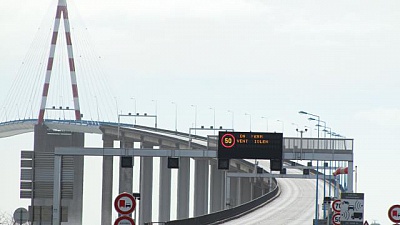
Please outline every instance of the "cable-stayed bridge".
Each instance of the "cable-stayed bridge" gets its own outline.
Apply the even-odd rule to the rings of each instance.
[[[43,79],[35,78],[36,82],[26,82],[42,87],[39,96],[25,93],[29,88],[18,89],[19,82],[11,89],[10,100],[3,106],[2,115],[3,120],[0,124],[0,138],[35,131],[34,151],[22,151],[21,156],[21,197],[31,199],[30,210],[33,224],[82,224],[82,196],[84,155],[95,155],[103,157],[101,225],[112,224],[112,216],[113,156],[121,157],[119,177],[119,192],[132,193],[132,166],[123,166],[123,161],[132,162],[132,157],[140,157],[140,196],[138,224],[157,222],[169,224],[207,224],[226,221],[237,218],[247,224],[285,224],[297,218],[298,224],[310,223],[314,217],[314,203],[316,197],[320,205],[324,195],[320,193],[315,196],[315,173],[304,174],[299,171],[316,167],[291,164],[289,160],[347,161],[352,169],[353,144],[351,139],[284,138],[283,158],[288,162],[287,174],[271,174],[268,162],[261,162],[257,165],[251,161],[243,160],[232,160],[228,171],[218,169],[216,157],[218,136],[213,135],[201,136],[158,128],[153,128],[124,123],[100,121],[100,112],[112,110],[114,106],[99,107],[104,100],[99,94],[90,94],[96,98],[86,102],[95,106],[88,121],[86,117],[80,94],[89,88],[78,90],[79,75],[75,74],[80,66],[74,56],[73,45],[66,0],[59,0],[52,30],[47,62],[42,64]],[[102,134],[104,147],[100,149],[84,149],[84,133]],[[179,165],[177,183],[177,196],[171,196],[171,169],[168,169],[169,158],[179,158]],[[153,157],[160,157],[160,177],[159,184],[153,184]],[[152,191],[155,187],[159,188],[159,206],[152,205]],[[58,71],[67,71],[66,76],[54,83],[54,78],[61,77]],[[352,191],[352,173],[349,173],[347,186]],[[65,42],[64,51],[56,52],[61,41]],[[176,209],[178,221],[172,221],[170,215]],[[59,104],[68,106],[57,106],[51,103],[52,94]],[[288,204],[288,199],[298,198],[298,204]],[[190,205],[189,194],[193,188],[194,200]],[[25,96],[26,103],[19,102],[16,96]],[[322,214],[321,206],[316,205],[317,214]],[[158,210],[158,217],[155,222],[152,213]],[[172,205],[171,197],[176,197],[177,205]],[[190,172],[190,163],[194,163],[194,173]],[[11,114],[19,116],[17,120],[11,120]],[[121,142],[120,146],[113,146],[116,140]],[[287,211],[291,212],[294,217],[287,217]],[[59,33],[64,33],[64,39],[59,38]],[[64,90],[63,86],[69,86],[70,91]],[[277,183],[275,178],[286,179]],[[40,106],[34,114],[34,106]],[[21,106],[26,106],[25,110],[19,110]],[[194,185],[190,186],[190,180],[194,180]],[[55,62],[60,62],[61,66],[57,67]],[[189,219],[189,214],[193,214],[194,218]],[[55,182],[58,175],[60,182]],[[60,86],[53,88],[57,82]],[[7,110],[18,110],[13,112]],[[322,184],[324,190],[326,185]]]

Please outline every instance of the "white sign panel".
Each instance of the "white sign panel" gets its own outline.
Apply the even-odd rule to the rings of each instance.
[[[363,225],[364,219],[363,221],[364,215],[364,193],[341,193],[341,207],[340,205],[341,213],[340,224],[343,225]]]

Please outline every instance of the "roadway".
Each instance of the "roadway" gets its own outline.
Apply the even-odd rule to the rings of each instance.
[[[225,225],[235,225],[239,224],[254,225],[263,225],[267,224],[280,225],[299,225],[312,224],[315,212],[315,191],[316,181],[308,179],[300,179],[278,178],[277,179],[278,184],[281,189],[281,193],[280,196],[271,202],[256,210],[239,218],[223,223]],[[319,180],[319,204],[323,199],[323,186],[324,188],[323,180]],[[269,171],[269,162],[265,161],[259,161],[259,165]],[[287,173],[298,174],[302,172],[300,170],[287,168]],[[326,188],[328,193],[328,185]]]

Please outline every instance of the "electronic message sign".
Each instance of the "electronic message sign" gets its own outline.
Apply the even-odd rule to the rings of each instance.
[[[282,160],[283,142],[283,133],[270,133],[248,132],[223,132],[219,132],[218,154],[218,158],[223,159],[273,159]]]

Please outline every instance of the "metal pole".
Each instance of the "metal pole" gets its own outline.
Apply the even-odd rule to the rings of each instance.
[[[318,183],[319,177],[318,179],[319,171],[319,162],[317,159],[316,176],[316,198],[315,213],[315,217],[316,225],[318,225]],[[319,131],[320,117],[318,116],[317,115],[318,119],[318,134],[317,139],[318,143],[317,145],[319,150],[319,137],[320,129]]]
[[[62,156],[58,155],[54,155],[54,179],[53,186],[54,184],[53,193],[53,211],[52,213],[53,217],[52,221],[52,225],[61,225],[61,220],[60,216],[61,210],[61,180],[62,160]]]
[[[231,120],[232,126],[231,124],[233,130],[234,128],[234,112],[230,110],[227,111],[232,113],[232,122]]]
[[[197,128],[197,105],[190,105],[195,108],[195,120],[194,127]],[[195,128],[195,136],[197,134],[197,130]]]

